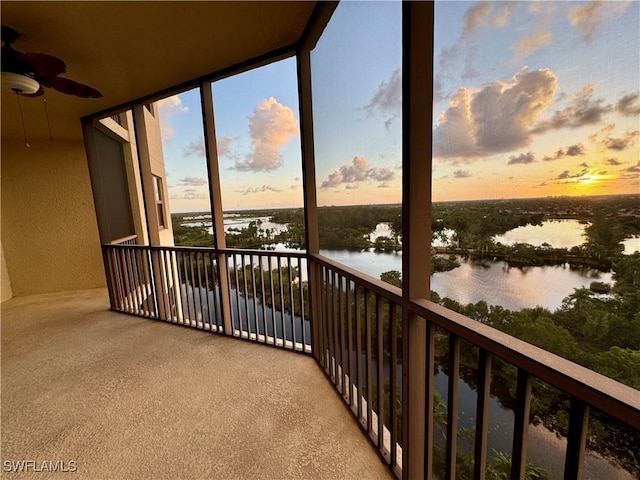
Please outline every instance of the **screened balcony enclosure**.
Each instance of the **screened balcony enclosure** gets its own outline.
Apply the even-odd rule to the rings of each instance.
[[[432,218],[437,170],[434,105],[441,92],[436,72],[434,2],[387,3],[381,16],[370,22],[367,4],[324,2],[315,4],[299,39],[284,48],[222,67],[212,73],[104,109],[81,118],[99,234],[110,312],[81,307],[71,317],[89,315],[97,321],[86,329],[92,346],[79,355],[90,355],[93,347],[124,374],[124,401],[141,417],[125,416],[140,427],[126,438],[125,447],[134,448],[139,440],[171,457],[176,453],[162,443],[176,441],[194,463],[219,448],[229,466],[212,461],[207,473],[222,478],[556,479],[628,479],[640,474],[640,391],[432,301]],[[331,189],[338,185],[354,197],[365,181],[375,185],[382,204],[397,193],[402,206],[394,237],[387,240],[401,260],[397,287],[323,254],[321,208],[338,198]],[[240,174],[277,178],[286,138],[292,137],[300,162],[290,189],[299,196],[302,218],[295,248],[230,248],[224,224],[232,204],[247,193],[283,194],[284,186],[236,186]],[[249,117],[248,153],[232,150],[240,141],[226,130],[238,120],[218,106],[242,101],[229,95],[224,83],[284,60],[295,72],[292,109],[267,96]],[[199,246],[176,245],[173,209],[196,197],[204,202],[208,222]],[[346,103],[349,89],[376,83],[368,76],[373,64],[393,65],[375,100],[356,111]],[[187,165],[179,180],[168,168],[172,139],[188,130],[197,133],[179,161]],[[23,307],[41,315],[40,302],[12,303],[14,319],[2,350],[18,351],[17,311]],[[175,116],[190,111],[198,120],[170,129],[161,110],[169,103]],[[264,140],[256,134],[267,111],[285,117],[285,136],[266,121]],[[337,145],[347,145],[353,162],[333,168]],[[158,430],[155,415],[169,415],[170,428],[178,432],[174,440]],[[174,475],[199,476],[195,470],[181,471],[169,459],[160,469]],[[367,118],[378,113],[385,117],[378,131],[367,131]],[[111,381],[92,371],[81,389]],[[19,432],[19,402],[12,398],[13,432]],[[455,165],[457,178],[468,178],[466,159]],[[377,31],[388,31],[392,42],[376,45]],[[87,434],[85,422],[69,427],[75,437]],[[61,336],[82,334],[61,320]],[[106,458],[96,453],[93,474],[106,465]],[[83,292],[70,296],[68,308],[73,313]],[[138,374],[142,380],[139,395],[129,391]],[[107,401],[108,416],[117,416],[118,403]],[[167,413],[183,399],[183,416]],[[364,18],[350,24],[346,9]],[[345,138],[348,124],[362,136]],[[77,416],[90,415],[90,408],[80,404]],[[66,297],[51,298],[61,312]],[[363,35],[361,44],[347,36],[353,31]],[[33,369],[41,359],[36,353],[28,361]],[[11,372],[17,379],[20,365],[14,361]],[[344,108],[330,110],[328,98]],[[111,438],[97,437],[116,450]],[[555,424],[541,412],[553,411]],[[387,159],[383,167],[370,158]],[[393,85],[398,96],[386,96]],[[596,446],[604,437],[611,445]],[[155,458],[145,450],[142,460]],[[118,428],[129,428],[121,417]],[[446,112],[454,119],[456,106]],[[162,357],[165,367],[153,366]]]

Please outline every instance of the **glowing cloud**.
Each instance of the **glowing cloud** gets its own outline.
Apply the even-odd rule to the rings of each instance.
[[[476,91],[463,88],[459,89],[450,100],[450,107],[438,117],[438,124],[434,130],[434,153],[456,163],[461,159],[467,161],[509,151],[526,146],[530,143],[532,128],[538,123],[540,115],[551,105],[558,86],[556,76],[548,68],[529,72],[525,66],[509,81],[497,81],[489,84]]]
[[[353,189],[357,188],[359,182],[370,180],[385,182],[392,181],[395,177],[395,171],[391,168],[379,168],[371,167],[366,159],[361,156],[355,156],[351,164],[343,165],[329,175],[327,180],[323,181],[320,188],[338,187],[345,184],[347,189]]]
[[[175,114],[183,112],[188,112],[188,107],[182,105],[182,101],[178,95],[175,95],[159,100],[156,104],[158,111],[160,122],[161,135],[164,143],[168,142],[172,138],[175,133],[172,123],[172,118]]]
[[[252,141],[252,152],[246,155],[244,160],[236,160],[235,169],[241,171],[272,171],[282,166],[284,161],[280,149],[288,143],[291,137],[299,134],[299,128],[293,112],[290,108],[278,102],[273,96],[264,100],[254,108],[253,115],[249,117],[249,131]]]

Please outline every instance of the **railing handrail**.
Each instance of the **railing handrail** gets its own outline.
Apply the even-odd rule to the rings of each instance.
[[[131,234],[133,235],[126,236],[118,239],[112,240],[113,241],[109,244],[109,246],[120,245],[124,244],[126,242],[137,239],[137,234]]]
[[[402,290],[381,280],[336,262],[324,256],[317,254],[308,254],[307,257],[319,264],[332,269],[349,279],[393,302],[402,305]]]
[[[586,403],[640,430],[640,392],[635,389],[596,372],[494,328],[460,314],[428,300],[410,301],[409,307],[412,312],[428,320],[463,339],[477,346],[534,376],[565,393],[581,399]]]
[[[154,251],[191,251],[217,253],[232,254],[239,254],[259,256],[289,256],[293,258],[300,258],[305,259],[309,257],[305,251],[296,252],[290,251],[267,250],[232,248],[217,249],[214,247],[188,246],[162,246],[118,244],[112,243],[101,245],[104,247],[131,248],[138,249],[146,249]]]

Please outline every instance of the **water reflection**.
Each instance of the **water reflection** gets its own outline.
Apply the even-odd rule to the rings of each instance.
[[[534,246],[541,246],[544,242],[555,248],[569,248],[583,244],[586,240],[585,228],[589,225],[576,220],[550,220],[542,222],[542,225],[529,225],[518,227],[507,232],[503,235],[494,236],[494,241],[507,245],[512,245],[516,243],[527,243]]]

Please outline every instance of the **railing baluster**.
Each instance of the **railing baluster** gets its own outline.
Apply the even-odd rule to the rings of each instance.
[[[489,403],[492,356],[484,349],[480,349],[478,364],[478,388],[477,399],[476,422],[474,470],[474,480],[482,480],[485,478],[488,428],[489,418]]]
[[[148,305],[145,287],[146,283],[143,266],[145,262],[143,257],[147,252],[146,250],[132,249],[131,251],[134,261],[134,267],[136,279],[136,290],[141,303],[139,303],[141,312],[144,317],[150,318],[154,317],[153,313]]]
[[[204,276],[205,286],[205,295],[207,315],[206,316],[206,322],[203,321],[205,326],[208,326],[208,330],[212,331],[212,314],[210,296],[210,290],[209,271],[208,266],[211,260],[209,252],[203,252],[202,256]]]
[[[258,299],[255,273],[254,263],[254,259],[253,255],[250,255],[251,274],[252,288],[253,298],[254,316],[256,341],[259,341],[259,331],[258,308]]]
[[[204,311],[206,299],[203,300],[203,291],[202,272],[200,264],[200,259],[201,257],[204,264],[204,254],[201,252],[195,252],[195,259],[198,282],[198,294],[200,317],[200,321],[197,326],[204,329],[205,327],[205,318]]]
[[[302,260],[299,256],[297,260],[298,266],[298,280],[299,290],[300,312],[299,312],[301,324],[302,351],[305,352],[307,351],[307,343],[306,338],[307,336],[305,326],[305,309],[304,292],[302,276],[302,271],[308,271],[307,269],[303,270],[302,265]]]
[[[194,312],[194,316],[190,322],[190,326],[196,326],[197,328],[198,322],[198,316],[196,298],[196,283],[195,278],[194,257],[196,252],[189,252],[188,259],[189,257],[189,262],[191,282],[191,294],[193,302]]]
[[[240,286],[238,270],[238,255],[242,254],[233,254],[234,268],[235,285],[236,297],[236,309],[237,313],[238,335],[241,336],[242,334],[242,318],[241,309],[240,290]],[[235,336],[235,330],[234,333]]]
[[[334,277],[333,272],[328,268],[326,272],[327,278],[327,307],[326,312],[327,332],[327,336],[329,351],[329,368],[330,376],[335,385],[336,380],[335,365],[335,352],[334,329],[334,321],[335,317],[333,313],[334,311]]]
[[[123,251],[124,251],[125,263],[129,284],[128,289],[128,297],[130,300],[130,302],[132,313],[139,314],[137,300],[135,296],[135,282],[133,276],[131,262],[128,248],[124,248]]]
[[[366,355],[366,393],[367,415],[367,433],[371,436],[372,428],[372,397],[371,393],[372,385],[372,349],[371,314],[369,304],[369,290],[365,289],[364,295],[365,323]]]
[[[175,273],[173,267],[173,252],[168,249],[161,252],[163,262],[165,266],[167,287],[167,302],[168,306],[167,315],[167,320],[173,323],[175,318],[177,322],[177,306],[175,286],[176,285],[175,278]]]
[[[582,474],[586,442],[586,437],[588,428],[589,406],[575,397],[572,396],[569,413],[569,422],[564,473],[564,480],[577,480],[582,478]]]
[[[176,315],[176,322],[182,324],[184,323],[184,302],[181,287],[178,252],[170,252],[170,256],[173,279],[173,287]]]
[[[117,293],[118,301],[117,305],[117,309],[122,311],[126,311],[125,304],[125,294],[124,290],[123,281],[122,270],[118,258],[118,249],[113,248],[115,249],[108,251],[109,255],[109,259],[112,264],[113,271],[115,276],[115,281]]]
[[[321,327],[320,327],[322,342],[322,362],[326,373],[329,373],[329,325],[327,321],[327,303],[329,300],[328,293],[329,295],[329,288],[327,276],[327,270],[325,266],[321,264],[320,269],[320,284],[318,288],[320,289],[320,302],[318,302],[320,309],[320,315]]]
[[[346,342],[345,329],[344,300],[345,294],[343,290],[343,287],[345,283],[345,278],[338,274],[338,308],[339,334],[340,356],[341,377],[340,375],[341,392],[344,398],[346,398],[345,378],[346,378],[344,355]]]
[[[136,260],[135,252],[128,248],[127,253],[129,261],[129,266],[132,279],[133,283],[133,296],[136,306],[138,315],[144,315],[145,313],[142,307],[142,301],[139,288],[140,284],[137,267]]]
[[[146,262],[149,267],[150,274],[151,294],[151,305],[150,309],[153,313],[153,318],[160,318],[160,312],[158,304],[157,291],[156,284],[155,275],[153,275],[154,269],[152,262],[151,253],[151,249],[144,249]]]
[[[390,402],[391,424],[390,428],[391,434],[390,442],[391,454],[390,464],[393,469],[397,464],[397,451],[396,447],[398,435],[397,429],[398,417],[398,411],[396,403],[397,389],[397,343],[398,339],[397,334],[397,324],[396,307],[395,302],[389,302],[390,314],[390,384]]]
[[[435,325],[431,322],[427,321],[425,349],[425,360],[426,364],[425,373],[425,413],[424,468],[425,476],[430,477],[433,472],[433,448],[434,426],[434,396],[435,392],[434,381],[435,359],[435,342],[436,332]]]
[[[383,308],[382,301],[379,295],[376,293],[376,301],[377,353],[377,384],[378,406],[378,447],[381,453],[383,452],[384,446],[384,363],[383,345],[384,347],[383,325],[384,321],[383,316]]]
[[[337,272],[333,271],[332,276],[332,326],[333,336],[332,340],[334,348],[334,353],[333,357],[334,365],[334,382],[341,394],[342,393],[341,368],[341,354],[339,351],[340,346],[339,335],[339,287],[338,285],[339,277]]]
[[[363,417],[362,412],[362,400],[363,396],[362,373],[362,331],[361,327],[362,323],[362,310],[360,304],[362,298],[360,285],[355,284],[355,304],[354,306],[355,310],[356,332],[356,363],[357,377],[356,375],[357,383],[357,417],[360,422]]]
[[[276,298],[274,281],[273,274],[273,267],[271,263],[271,259],[269,259],[269,280],[270,284],[271,304],[271,319],[273,339],[273,345],[277,344],[277,334],[276,311]]]
[[[287,337],[285,315],[284,292],[283,278],[282,269],[281,256],[279,255],[277,256],[278,270],[279,289],[280,299],[280,307],[282,330],[282,347],[286,348]]]
[[[258,259],[258,266],[260,277],[261,298],[262,316],[262,322],[264,338],[264,343],[267,343],[268,334],[267,327],[266,318],[267,314],[266,301],[266,294],[264,282],[265,280],[265,274],[263,268],[263,258],[261,255]],[[268,262],[268,256],[267,259]]]
[[[180,258],[182,266],[182,269],[179,269],[179,288],[182,295],[182,287],[184,286],[183,309],[183,320],[182,324],[186,324],[189,322],[192,315],[188,292],[187,267],[185,256],[186,252],[182,251],[178,253],[180,253]]]
[[[289,301],[291,323],[292,331],[292,347],[294,350],[296,349],[297,337],[295,329],[295,307],[294,305],[295,301],[293,284],[292,273],[291,261],[291,257],[287,256],[287,261],[288,279],[289,289],[290,303]]]
[[[516,394],[513,443],[512,454],[511,479],[515,479],[524,480],[525,476],[526,458],[528,435],[528,429],[530,412],[531,392],[531,378],[529,374],[522,369],[518,369],[517,379]]]
[[[219,275],[218,260],[215,254],[211,253],[210,256],[211,278],[212,282],[212,294],[214,311],[213,312],[213,318],[216,327],[216,331],[219,332],[223,329],[222,310],[219,304],[220,286],[222,280]]]
[[[351,302],[352,298],[351,291],[351,281],[346,279],[346,311],[347,331],[348,335],[347,340],[347,362],[348,366],[347,370],[348,374],[348,403],[351,408],[353,405],[353,361],[352,357],[353,349],[353,324]]]
[[[245,255],[244,252],[241,256],[242,276],[243,280],[244,306],[245,304],[244,318],[246,322],[246,328],[244,322],[242,325],[242,333],[246,333],[247,338],[250,338],[250,326],[249,303],[249,294],[247,278],[247,274],[245,260]]]
[[[445,479],[450,480],[456,480],[456,474],[457,441],[458,421],[459,391],[460,344],[459,337],[451,333],[449,336],[449,351],[448,366],[449,370],[448,387],[447,422],[446,464]]]

